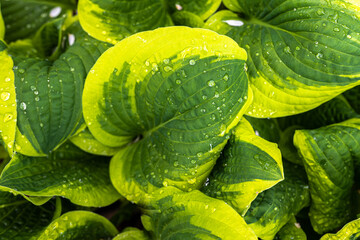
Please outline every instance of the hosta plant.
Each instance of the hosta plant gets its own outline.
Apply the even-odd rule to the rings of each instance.
[[[360,126],[360,4],[357,0],[272,0],[160,0],[49,0],[0,0],[0,239],[221,239],[356,239],[359,234]]]

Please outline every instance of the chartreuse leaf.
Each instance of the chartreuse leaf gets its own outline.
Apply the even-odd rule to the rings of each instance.
[[[223,201],[209,197],[197,190],[189,192],[184,192],[173,187],[167,187],[158,191],[154,196],[155,209],[148,212],[142,219],[145,228],[153,233],[153,239],[172,239],[176,240],[185,239],[218,239],[229,240],[241,238],[251,240],[257,238],[253,231],[247,226],[243,218],[232,208]]]
[[[92,38],[85,33],[75,24],[73,33],[75,38],[75,43],[66,50],[58,59],[53,62],[36,58],[26,58],[16,57],[14,70],[16,91],[18,120],[17,125],[21,134],[29,141],[38,154],[47,154],[65,141],[78,130],[83,123],[82,112],[82,94],[84,82],[86,75],[97,59],[110,45],[99,41]],[[27,151],[28,147],[23,145],[24,141],[19,138],[17,151],[25,155],[34,155],[34,151]]]
[[[46,4],[42,4],[49,1],[32,1],[20,0],[16,1],[8,0],[0,0],[2,13],[6,28],[5,40],[9,42],[30,37],[34,35],[39,28],[45,23],[50,20],[62,15],[67,11],[61,8],[62,7]]]
[[[203,20],[204,20],[211,16],[219,7],[221,3],[221,0],[200,0],[196,1],[190,0],[166,0],[167,3],[170,10],[170,11],[174,12],[178,12],[185,11],[193,13],[197,15]]]
[[[83,98],[83,111],[85,120],[94,137],[104,144],[113,147],[129,145],[122,149],[113,157],[110,167],[110,173],[113,184],[120,193],[128,199],[137,203],[147,200],[144,196],[163,186],[172,185],[185,190],[197,189],[202,185],[227,141],[231,130],[238,122],[252,98],[244,68],[246,52],[229,38],[208,30],[183,27],[169,27],[137,34],[125,39],[102,55],[91,70],[86,80]]]
[[[172,21],[168,12],[167,11],[166,0],[149,0],[135,1],[127,0],[123,1],[111,0],[80,0],[78,4],[78,12],[80,22],[85,31],[95,38],[104,41],[114,44],[126,37],[138,32],[155,29],[155,28],[173,25]]]
[[[360,119],[352,119],[344,122],[313,130],[299,130],[295,132],[294,139],[294,144],[297,148],[303,160],[305,167],[308,176],[312,201],[309,214],[312,226],[316,232],[321,233],[332,231],[340,227],[351,219],[352,213],[350,202],[351,198],[351,192],[354,182],[354,162],[360,161]]]
[[[47,157],[27,157],[16,153],[10,162],[3,171],[0,177],[0,185],[26,196],[44,197],[61,196],[67,198],[74,203],[83,206],[88,206],[99,207],[108,205],[116,201],[120,197],[111,184],[108,170],[109,164],[109,160],[83,152],[71,144],[64,144],[57,150],[53,152]]]
[[[227,19],[228,14],[217,14],[213,16],[211,29],[217,30],[215,18],[222,26],[225,20],[232,28],[225,34],[238,42],[241,47],[246,48],[249,56],[247,63],[249,79],[254,93],[254,101],[247,114],[257,117],[278,117],[292,115],[310,110],[351,88],[360,84],[360,6],[356,1],[346,0],[331,1],[319,0],[302,1],[298,0],[278,0],[274,1],[256,0],[231,0],[226,2],[229,8],[242,13],[243,18],[240,22],[236,16],[233,21]]]
[[[0,3],[0,39],[4,39],[5,31],[5,26],[2,15],[1,10],[1,1]]]
[[[12,70],[13,66],[13,60],[8,54],[7,50],[4,44],[4,48],[0,52],[0,108],[0,129],[2,140],[4,146],[7,150],[10,156],[11,156],[14,148],[14,144],[16,128],[17,111],[16,110],[16,99],[14,79],[14,74]]]
[[[268,239],[273,239],[277,232],[295,215],[303,208],[308,205],[310,200],[309,189],[307,182],[306,175],[302,167],[288,162],[284,161],[284,166],[285,180],[279,183],[273,187],[259,194],[257,198],[252,203],[244,218],[247,223],[261,239],[267,240]]]
[[[40,207],[32,204],[20,196],[14,196],[12,193],[0,191],[0,239],[4,240],[8,239],[15,240],[24,240],[28,239],[35,240],[51,222],[54,219],[58,217],[61,210],[61,204],[59,198],[56,204],[54,199]]]
[[[38,240],[60,239],[65,240],[81,239],[92,240],[106,239],[114,237],[118,232],[111,222],[102,216],[88,211],[71,211],[54,220],[43,232],[39,237]]]
[[[250,124],[247,120],[243,119],[235,129],[233,134],[222,153],[209,177],[209,181],[203,189],[203,192],[208,195],[223,200],[244,216],[251,203],[259,193],[271,187],[283,179],[283,169],[281,155],[280,151],[275,143],[271,143],[256,135]]]
[[[86,128],[78,134],[71,138],[70,139],[71,142],[78,147],[84,151],[92,154],[99,155],[108,156],[112,156],[121,148],[109,147],[103,144],[94,138],[90,131]]]
[[[143,231],[136,228],[131,227],[127,227],[129,228],[126,228],[119,234],[112,239],[114,240],[150,240],[150,237]]]
[[[355,240],[359,238],[360,236],[360,219],[357,219],[348,223],[340,230],[335,234],[333,234],[329,233],[324,235],[320,240]]]
[[[307,238],[305,233],[302,229],[299,223],[297,223],[296,219],[293,215],[289,221],[288,223],[283,226],[277,234],[275,238],[275,240],[306,240]]]

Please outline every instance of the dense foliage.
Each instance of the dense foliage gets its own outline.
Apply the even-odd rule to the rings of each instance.
[[[359,208],[360,154],[360,39],[360,2],[356,0],[152,0],[0,0],[0,143],[0,239],[136,239],[140,240],[161,239],[357,239],[360,235]]]

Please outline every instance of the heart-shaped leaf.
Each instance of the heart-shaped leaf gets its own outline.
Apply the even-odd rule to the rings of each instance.
[[[351,199],[351,193],[354,182],[354,164],[358,164],[360,160],[360,119],[352,119],[344,122],[313,130],[299,130],[295,132],[294,139],[294,144],[297,148],[303,160],[306,171],[308,176],[311,196],[312,200],[309,214],[312,226],[317,233],[324,233],[334,230],[340,227],[352,218]]]
[[[111,161],[110,171],[113,184],[122,195],[135,202],[146,201],[144,194],[149,193],[163,186],[173,185],[185,190],[199,188],[210,172],[230,135],[230,130],[238,123],[239,119],[249,104],[252,95],[248,88],[248,82],[244,67],[246,52],[229,38],[207,30],[182,27],[170,27],[137,34],[125,39],[102,55],[92,69],[86,80],[84,91],[83,106],[84,117],[91,133],[103,144],[115,147],[130,144],[118,152]]]
[[[212,197],[224,200],[236,210],[244,216],[251,203],[259,193],[271,187],[283,179],[283,171],[281,154],[276,144],[269,142],[256,135],[249,122],[243,119],[235,129],[233,135],[217,161],[208,181],[202,191]]]
[[[51,153],[49,157],[29,157],[18,154],[15,154],[0,176],[0,185],[23,195],[30,196],[44,197],[61,196],[67,198],[77,205],[99,207],[108,205],[116,201],[120,196],[111,184],[108,170],[109,166],[109,160],[83,152],[71,144],[64,144],[57,150]]]
[[[218,25],[229,24],[228,28],[222,29],[223,33],[231,37],[238,42],[240,46],[246,49],[249,55],[247,63],[249,70],[249,78],[254,94],[254,101],[247,114],[257,117],[277,117],[291,115],[307,111],[312,109],[360,83],[360,14],[359,16],[360,6],[356,1],[343,0],[335,1],[309,0],[300,2],[291,0],[271,1],[257,0],[229,0],[229,8],[241,12],[242,16],[241,20],[231,12],[223,13],[219,12],[208,20],[213,23],[208,27],[215,30],[219,29]]]
[[[197,190],[187,193],[173,187],[165,187],[154,194],[154,210],[149,211],[141,218],[145,228],[153,233],[153,239],[163,240],[161,239],[220,239],[229,240],[236,239],[240,236],[244,239],[252,240],[257,238],[253,231],[247,226],[243,218],[233,209],[223,201],[209,197]]]

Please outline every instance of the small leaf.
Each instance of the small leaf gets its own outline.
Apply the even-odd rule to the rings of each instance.
[[[244,118],[234,130],[234,134],[226,146],[222,153],[209,177],[209,179],[202,191],[208,195],[225,201],[242,215],[244,215],[252,202],[260,192],[270,188],[283,179],[283,171],[281,154],[276,144],[269,142],[256,135],[249,123]]]
[[[354,163],[359,162],[360,158],[360,119],[353,119],[340,123],[313,130],[299,130],[295,132],[294,139],[294,144],[297,148],[303,160],[306,171],[308,176],[312,201],[309,214],[312,226],[317,233],[324,233],[334,230],[340,227],[352,218],[352,211],[350,202],[351,198],[351,193],[354,182]]]
[[[116,201],[120,197],[111,184],[108,170],[109,166],[109,160],[82,152],[71,144],[65,144],[57,150],[51,153],[49,157],[27,157],[16,153],[10,162],[3,171],[0,178],[0,185],[23,195],[43,197],[61,196],[67,198],[74,203],[83,206],[88,206],[99,207],[106,206]]]
[[[71,211],[54,220],[45,230],[39,237],[38,240],[61,239],[68,240],[77,239],[96,240],[103,239],[107,239],[115,236],[118,232],[116,228],[105,218],[97,214],[87,211]]]
[[[250,101],[252,96],[247,87],[248,82],[244,69],[246,54],[236,43],[229,38],[208,30],[183,27],[170,27],[137,34],[125,39],[102,55],[92,69],[86,80],[83,101],[83,111],[85,120],[92,134],[103,144],[113,147],[128,145],[120,150],[112,159],[110,169],[111,179],[117,190],[130,201],[138,202],[146,200],[146,195],[163,186],[172,185],[185,190],[198,189],[205,180],[229,137],[231,129],[235,127]],[[133,51],[135,45],[138,51]]]
[[[61,209],[61,205],[56,205],[54,200],[51,201],[40,207],[34,205],[26,200],[20,196],[15,196],[8,192],[0,191],[0,239],[23,240],[29,239],[33,240],[37,239],[38,235],[42,233],[47,226],[51,223],[52,219],[58,217],[57,213]]]
[[[257,198],[252,203],[244,218],[248,225],[252,228],[259,238],[266,240],[273,239],[277,232],[294,216],[303,208],[307,206],[310,202],[309,189],[307,182],[306,175],[303,168],[300,166],[284,161],[284,170],[285,180],[279,183],[273,187],[259,194]]]
[[[186,193],[173,187],[168,187],[159,190],[155,195],[155,201],[154,210],[148,211],[147,215],[142,217],[145,228],[153,232],[153,239],[220,239],[229,240],[236,239],[240,236],[244,239],[250,240],[258,238],[246,224],[242,217],[236,213],[236,211],[222,201],[211,198],[196,190],[191,192]]]
[[[150,237],[143,231],[136,228],[131,227],[127,227],[129,228],[126,228],[119,234],[112,239],[114,240],[150,240]]]
[[[324,235],[320,240],[348,240],[346,239],[353,240],[358,239],[360,236],[360,219],[356,219],[348,223],[340,230],[335,234],[333,234],[329,233]]]
[[[229,0],[224,2],[230,9],[241,12],[242,18],[240,22],[237,16],[232,19],[228,19],[229,14],[217,13],[211,18],[218,20],[211,24],[210,28],[215,30],[220,28],[216,25],[223,25],[224,21],[232,28],[227,32],[220,32],[236,40],[241,47],[245,48],[249,56],[247,62],[250,85],[254,93],[254,100],[247,113],[252,116],[261,118],[286,116],[304,112],[310,110],[331,99],[343,92],[360,84],[360,47],[359,6],[355,1],[324,1],[314,0],[297,2],[289,0],[281,1],[244,0]]]

